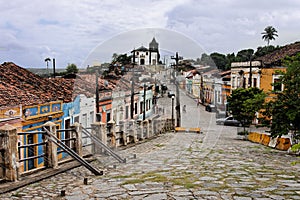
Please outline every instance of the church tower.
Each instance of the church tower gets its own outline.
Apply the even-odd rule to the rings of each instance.
[[[154,36],[152,40],[149,44],[149,64],[151,65],[155,65],[159,64],[160,55],[159,54],[159,45],[156,41]]]

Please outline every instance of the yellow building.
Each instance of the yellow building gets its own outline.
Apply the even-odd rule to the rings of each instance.
[[[268,95],[266,101],[268,101],[275,97],[277,91],[278,92],[283,91],[284,87],[285,86],[281,85],[275,87],[272,85],[278,81],[279,81],[280,77],[281,76],[279,72],[284,72],[286,71],[286,67],[271,67],[267,68],[263,68],[261,69],[260,82],[260,89],[261,89]]]

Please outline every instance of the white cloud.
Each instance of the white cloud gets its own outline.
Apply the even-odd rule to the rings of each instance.
[[[1,42],[0,47],[1,56],[0,62],[12,61],[24,66],[40,67],[44,65],[44,56],[55,56],[59,67],[64,67],[69,63],[80,65],[95,47],[121,33],[142,28],[165,28],[182,33],[194,40],[209,53],[215,51],[223,53],[228,53],[245,48],[254,48],[265,44],[261,39],[261,33],[266,26],[273,25],[278,31],[279,37],[271,44],[282,45],[298,40],[300,13],[299,15],[300,2],[295,0],[288,0],[284,1],[276,0],[272,1],[266,0],[210,0],[146,0],[142,1],[134,0],[127,1],[123,0],[76,0],[72,1],[64,0],[58,0],[46,1],[34,0],[27,2],[20,0],[6,1],[0,8],[0,38]],[[168,42],[160,41],[161,45]]]

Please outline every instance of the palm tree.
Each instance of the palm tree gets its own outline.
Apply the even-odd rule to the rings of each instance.
[[[275,40],[275,36],[278,37],[277,31],[274,27],[270,26],[267,26],[261,34],[263,34],[262,39],[266,41],[267,41],[267,45],[269,46],[270,40]]]

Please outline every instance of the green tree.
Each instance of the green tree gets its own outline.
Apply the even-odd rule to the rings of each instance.
[[[266,94],[261,90],[257,88],[249,87],[251,88],[243,89],[245,88],[240,88],[233,90],[231,95],[228,98],[229,111],[235,119],[236,119],[241,122],[242,126],[244,127],[250,125],[253,120],[255,117],[256,112],[258,112],[263,106],[265,100]]]
[[[262,35],[262,39],[266,41],[267,41],[267,45],[269,46],[270,40],[275,40],[275,36],[278,37],[277,31],[274,27],[270,26],[268,26],[263,30],[265,31],[261,33]]]
[[[213,60],[215,64],[218,69],[225,70],[227,62],[226,56],[223,54],[218,53],[214,52],[215,53],[210,54],[211,59]]]
[[[249,59],[253,60],[253,56],[254,50],[252,49],[246,49],[239,51],[236,56],[236,60],[240,62],[246,62],[251,60]]]
[[[199,64],[213,66],[214,65],[214,61],[212,60],[210,56],[205,53],[204,52],[201,56]]]
[[[283,66],[287,66],[287,70],[285,73],[281,73],[282,75],[279,82],[275,83],[280,85],[284,85],[284,89],[281,93],[277,91],[277,96],[275,100],[269,102],[267,106],[265,114],[268,119],[267,122],[271,122],[271,134],[273,137],[285,135],[291,132],[295,139],[298,134],[299,136],[300,124],[300,63],[300,53],[296,54],[298,55],[292,57],[288,57],[283,60]],[[277,86],[274,84],[275,88]]]
[[[257,49],[254,55],[256,56],[254,57],[260,57],[273,52],[274,51],[280,49],[280,47],[278,46],[268,45],[270,46],[258,47]]]
[[[79,70],[76,65],[72,63],[73,64],[68,64],[67,68],[66,69],[67,74],[74,74],[78,73]]]

